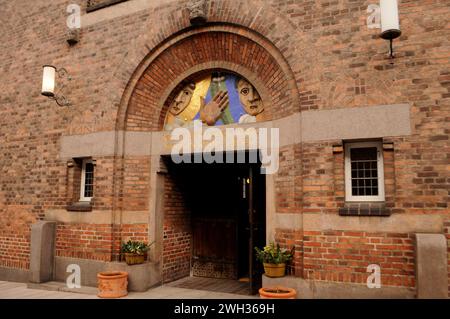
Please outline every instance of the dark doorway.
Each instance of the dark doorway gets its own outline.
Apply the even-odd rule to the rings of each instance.
[[[202,164],[173,163],[169,156],[164,159],[168,168],[168,172],[181,186],[185,203],[190,215],[192,234],[191,251],[191,276],[196,277],[235,280],[248,287],[247,291],[251,294],[255,294],[261,285],[262,266],[255,259],[254,246],[261,247],[265,245],[265,175],[260,175],[260,164]],[[210,288],[214,291],[214,284]]]

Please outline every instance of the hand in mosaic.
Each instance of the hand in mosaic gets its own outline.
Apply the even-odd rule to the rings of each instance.
[[[200,105],[200,117],[201,121],[209,126],[214,126],[217,121],[227,106],[229,102],[228,93],[223,91],[219,91],[209,103],[205,107],[205,101],[203,97],[200,97],[201,100]]]
[[[196,87],[196,83],[190,83],[190,84],[184,87],[180,92],[172,103],[170,107],[169,112],[175,116],[178,115],[186,109],[190,102]]]

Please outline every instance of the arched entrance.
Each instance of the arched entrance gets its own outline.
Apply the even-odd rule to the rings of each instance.
[[[207,203],[195,192],[181,190],[188,180],[192,180],[192,166],[186,165],[174,168],[166,156],[170,154],[170,131],[177,127],[189,128],[189,123],[199,120],[206,126],[250,125],[256,127],[261,123],[284,117],[297,111],[299,105],[296,87],[286,62],[270,43],[250,31],[232,27],[212,26],[181,35],[155,51],[143,62],[130,83],[135,83],[132,90],[125,94],[124,99],[128,101],[124,119],[123,129],[129,133],[152,133],[150,167],[150,196],[149,239],[157,241],[150,254],[153,260],[159,260],[159,270],[162,282],[168,282],[190,275],[200,275],[245,281],[254,290],[259,284],[261,275],[253,258],[254,246],[265,245],[267,215],[265,211],[266,201],[274,203],[273,180],[269,177],[271,188],[266,187],[267,176],[261,175],[258,166],[230,166],[226,168],[219,166],[197,169],[196,181],[209,181],[214,175],[225,182],[221,184],[215,181],[209,185],[219,185],[219,194],[226,192],[231,188],[236,195],[225,205],[219,206],[223,198],[209,194]],[[211,120],[206,120],[202,113],[221,91],[228,91],[226,110]],[[206,212],[205,207],[218,207],[222,208],[214,212]],[[194,101],[183,101],[184,94]],[[222,238],[227,238],[228,245],[223,246]],[[228,152],[236,152],[238,148],[228,148]],[[208,193],[207,187],[199,194]],[[243,150],[256,150],[247,146]],[[125,177],[128,168],[124,167]]]

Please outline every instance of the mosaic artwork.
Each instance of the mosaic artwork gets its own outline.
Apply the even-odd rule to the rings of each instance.
[[[165,130],[171,130],[178,127],[191,127],[194,121],[200,121],[205,125],[212,126],[219,125],[251,123],[257,122],[263,117],[264,105],[259,94],[252,84],[244,78],[234,74],[215,72],[194,82],[186,83],[184,87],[176,95],[169,108],[169,111],[165,123]]]

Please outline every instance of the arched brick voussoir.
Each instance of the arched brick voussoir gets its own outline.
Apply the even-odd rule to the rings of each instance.
[[[207,30],[207,32],[195,33],[182,39],[163,50],[156,57],[150,58],[149,64],[135,85],[128,104],[125,129],[140,131],[156,131],[162,128],[161,118],[165,111],[163,105],[170,93],[182,80],[203,69],[225,69],[241,74],[252,82],[263,96],[267,112],[271,115],[271,119],[281,118],[298,111],[299,106],[295,83],[292,73],[286,63],[276,54],[276,50],[271,52],[264,46],[243,35],[242,29],[239,34],[227,31]]]

